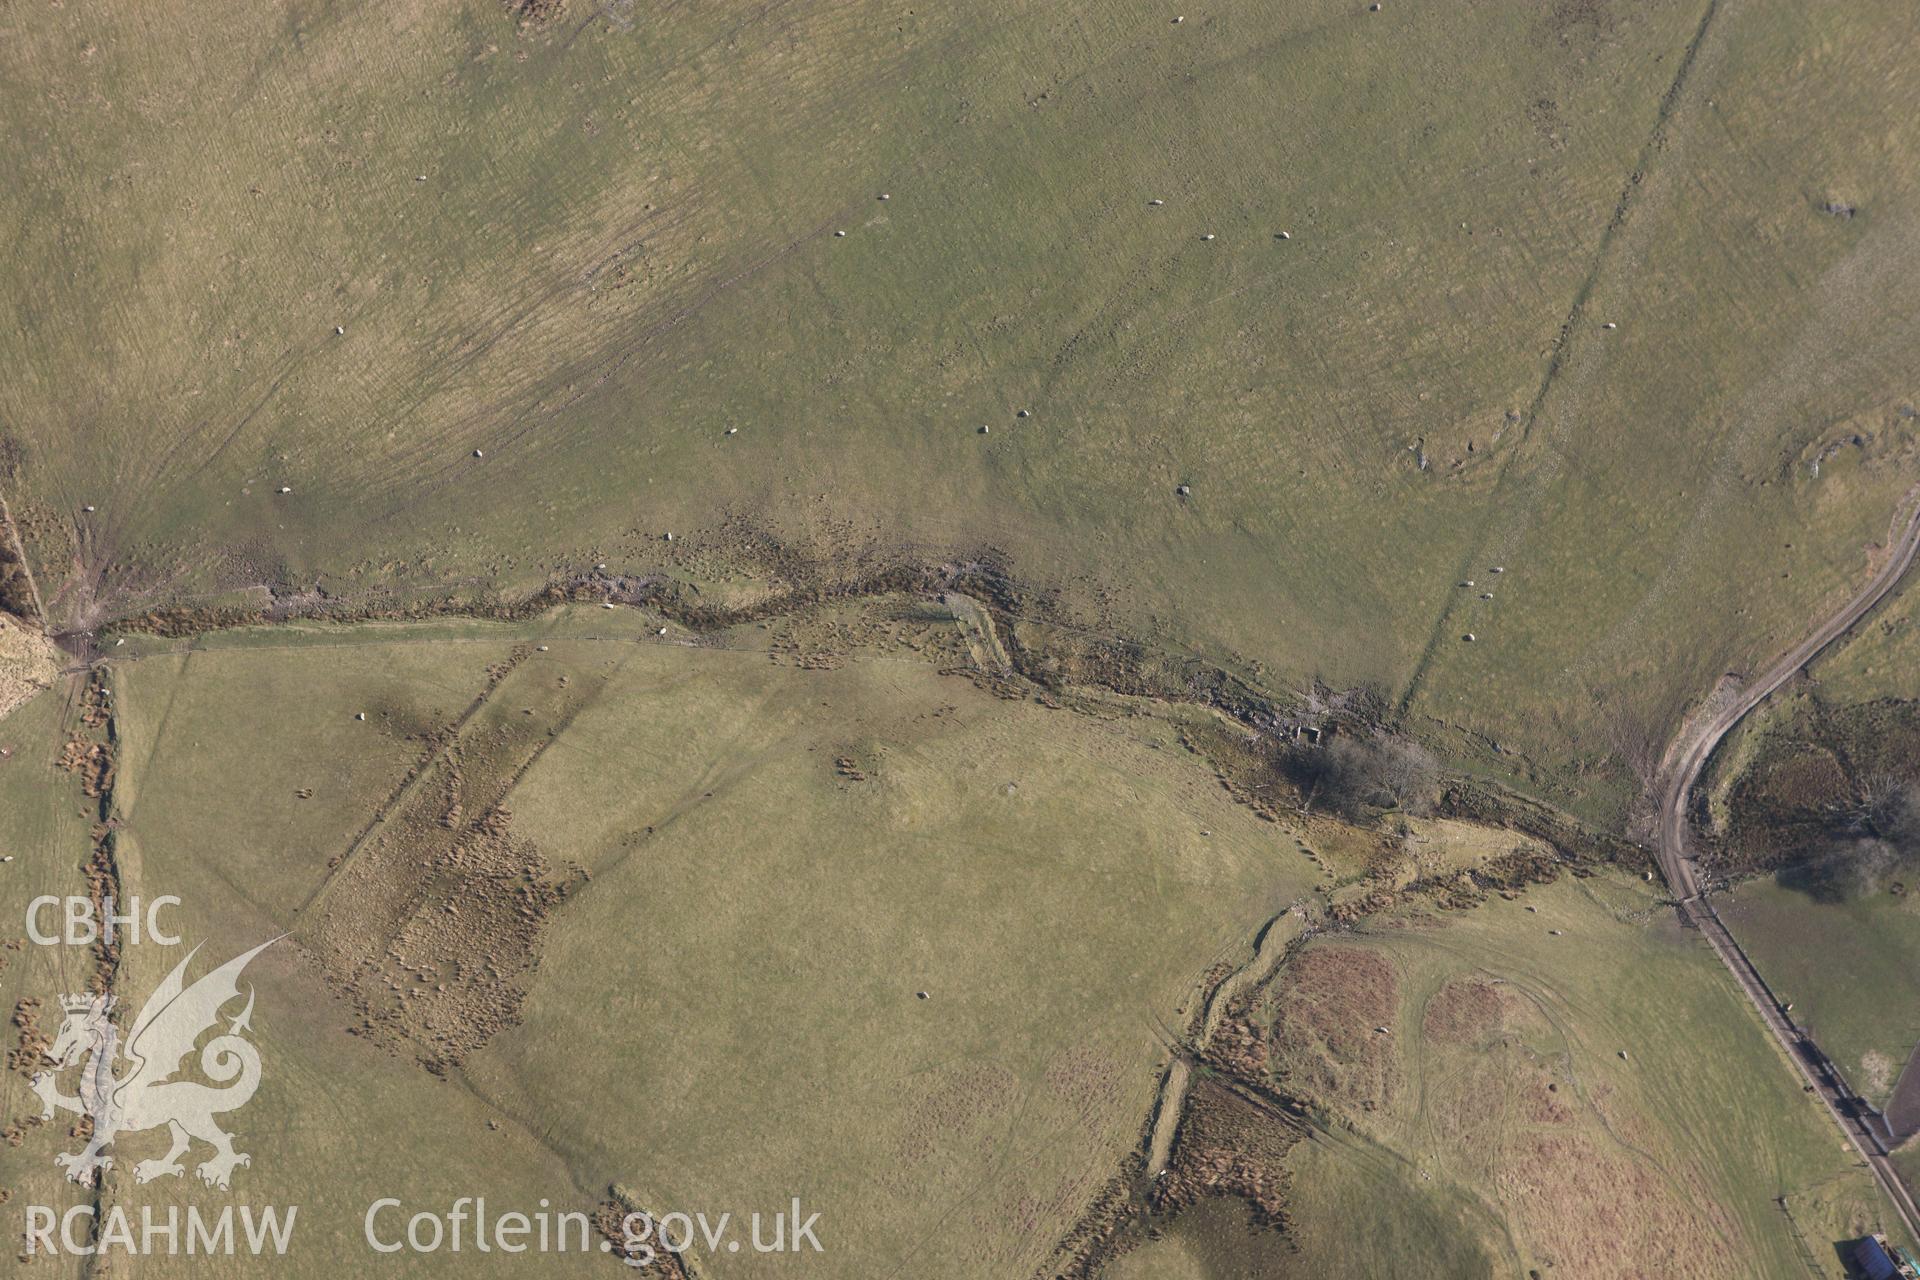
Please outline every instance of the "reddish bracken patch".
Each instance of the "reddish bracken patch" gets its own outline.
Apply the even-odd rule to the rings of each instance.
[[[1388,1035],[1376,1029],[1394,1025],[1398,1003],[1397,976],[1390,962],[1378,952],[1361,947],[1327,946],[1308,948],[1289,964],[1267,993],[1276,1014],[1271,1037],[1277,1059],[1293,1086],[1370,1110],[1387,1102],[1396,1078]]]
[[[1530,1082],[1523,1095],[1527,1117],[1532,1123],[1557,1125],[1568,1123],[1572,1118],[1572,1111],[1567,1101],[1566,1090],[1556,1081],[1541,1079]]]
[[[1451,979],[1428,1001],[1423,1017],[1423,1033],[1428,1040],[1442,1044],[1467,1044],[1477,1042],[1504,1024],[1504,997],[1496,987],[1477,979]]]

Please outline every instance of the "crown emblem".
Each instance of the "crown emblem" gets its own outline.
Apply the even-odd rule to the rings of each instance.
[[[111,1012],[116,1002],[115,998],[110,996],[100,996],[88,993],[62,995],[60,999],[63,1009],[68,1012],[82,1012],[92,1009],[96,1002],[101,1002],[102,1013]]]

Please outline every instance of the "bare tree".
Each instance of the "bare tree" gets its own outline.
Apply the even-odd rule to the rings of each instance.
[[[1854,780],[1851,793],[1846,799],[1827,806],[1830,829],[1842,834],[1885,841],[1902,851],[1914,850],[1920,843],[1920,795],[1911,781],[1897,774],[1882,771],[1864,775]]]
[[[1434,756],[1422,746],[1404,739],[1385,736],[1355,737],[1337,736],[1316,754],[1309,792],[1311,799],[1349,817],[1362,817],[1372,811],[1395,810],[1416,815],[1431,812],[1440,772]]]

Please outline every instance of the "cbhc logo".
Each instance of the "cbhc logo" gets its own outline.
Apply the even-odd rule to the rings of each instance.
[[[129,909],[125,914],[116,913],[112,898],[102,900],[103,916],[97,919],[95,901],[85,896],[43,896],[34,898],[27,906],[27,935],[35,944],[86,946],[101,940],[112,946],[123,926],[129,942],[136,944],[141,942],[143,920],[148,939],[161,945],[177,945],[182,939],[162,928],[158,916],[163,907],[181,905],[178,896],[166,895],[153,899],[142,912],[141,899],[136,895],[129,900]],[[62,908],[64,926],[59,933],[47,933],[41,929],[41,917],[49,907]]]

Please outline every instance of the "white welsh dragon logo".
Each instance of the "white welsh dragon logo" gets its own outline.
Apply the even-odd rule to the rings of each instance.
[[[71,1181],[90,1186],[113,1159],[102,1152],[120,1135],[165,1125],[170,1129],[172,1147],[162,1159],[141,1161],[133,1169],[137,1183],[185,1172],[179,1161],[195,1138],[212,1145],[216,1152],[195,1170],[204,1183],[226,1190],[234,1167],[251,1164],[212,1117],[237,1110],[253,1096],[262,1074],[259,1053],[241,1034],[249,1030],[254,998],[250,987],[245,1008],[200,1051],[201,1072],[224,1087],[170,1079],[183,1065],[203,1033],[218,1026],[221,1008],[239,996],[238,978],[246,965],[277,938],[241,955],[186,987],[183,976],[198,947],[175,967],[146,1002],[127,1034],[126,1055],[134,1069],[122,1078],[114,1075],[114,1061],[119,1051],[119,1030],[111,1020],[115,1002],[112,996],[63,996],[65,1020],[46,1056],[57,1070],[36,1075],[32,1082],[49,1120],[58,1108],[91,1117],[93,1130],[83,1151],[55,1157]],[[90,1053],[74,1096],[59,1093],[56,1072],[79,1064]]]

